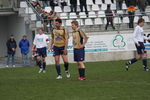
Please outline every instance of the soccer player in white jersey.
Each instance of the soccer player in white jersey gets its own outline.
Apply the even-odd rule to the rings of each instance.
[[[126,69],[128,72],[129,65],[130,65],[136,62],[141,59],[142,59],[144,70],[146,71],[150,70],[147,68],[147,53],[145,49],[144,42],[144,40],[150,41],[150,39],[145,36],[144,37],[144,32],[143,27],[145,22],[143,18],[140,18],[138,21],[137,26],[136,26],[133,34],[133,38],[137,51],[138,55],[137,56],[126,63]]]
[[[49,41],[49,37],[45,34],[44,29],[45,28],[38,28],[37,30],[38,34],[35,36],[33,44],[32,51],[34,51],[35,46],[37,50],[37,63],[39,67],[40,68],[39,73],[43,72],[44,74],[46,71],[46,63],[45,59],[47,56],[47,49]]]

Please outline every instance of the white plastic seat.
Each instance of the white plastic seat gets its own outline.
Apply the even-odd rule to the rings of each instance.
[[[137,17],[136,15],[134,18],[134,23],[137,23],[139,19],[138,15]]]
[[[27,8],[28,6],[26,2],[25,1],[21,1],[23,2],[20,2],[20,7],[23,8]]]
[[[100,10],[98,5],[94,4],[93,6],[92,4],[92,11],[99,11]]]
[[[68,19],[68,14],[66,13],[60,13],[60,18],[63,19]]]
[[[98,17],[106,17],[105,12],[103,11],[99,11],[98,13]]]
[[[116,10],[116,4],[111,4],[111,10]]]
[[[84,13],[86,12],[80,12],[79,14],[80,18],[87,18],[86,14]]]
[[[37,29],[38,28],[43,26],[41,21],[37,21],[36,24]]]
[[[87,5],[92,5],[93,3],[93,1],[91,0],[87,0]]]
[[[146,22],[150,22],[150,20],[148,16],[144,16],[142,17],[145,21]]]
[[[70,13],[69,16],[70,19],[76,19],[77,17],[76,13]]]
[[[32,21],[36,21],[37,19],[36,14],[31,14],[31,19]]]
[[[107,21],[105,17],[103,21],[105,25],[106,23],[107,25]]]
[[[62,10],[60,6],[56,6],[55,8],[55,12],[62,12]]]
[[[102,4],[101,6],[101,10],[106,10],[107,8],[107,4]]]
[[[82,19],[76,19],[77,22],[78,20],[79,25],[81,26],[85,25],[84,24]]]
[[[45,7],[44,11],[48,12],[48,13],[52,10],[51,7]]]
[[[119,15],[123,15],[125,13],[121,10],[118,10],[117,13]]]
[[[105,3],[108,4],[112,4],[111,0],[105,0]]]
[[[64,12],[71,12],[70,6],[64,6]]]
[[[102,1],[103,0],[96,0],[95,3],[99,5],[103,4]]]
[[[66,26],[71,26],[71,24],[72,20],[66,20]]]
[[[93,25],[93,23],[92,19],[85,19],[85,25]]]
[[[89,18],[96,18],[96,13],[94,12],[89,12]]]
[[[121,17],[115,17],[113,22],[116,24],[121,24],[122,22],[120,18]]]
[[[102,25],[103,23],[101,18],[97,18],[94,20],[94,24],[97,25]]]
[[[127,7],[125,3],[123,3],[122,8],[123,10],[127,10]]]
[[[123,19],[123,23],[128,24],[129,22],[129,17],[124,17]]]
[[[27,7],[25,12],[28,14],[33,14],[34,13],[32,9],[32,8],[29,7],[28,9]]]

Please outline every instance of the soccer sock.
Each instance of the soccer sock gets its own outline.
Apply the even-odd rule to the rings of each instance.
[[[43,62],[39,61],[37,63],[40,69],[41,68],[43,67],[41,67],[42,63]]]
[[[43,70],[46,70],[46,62],[43,62]]]
[[[85,77],[85,68],[81,68],[81,77]]]
[[[144,68],[147,68],[147,58],[143,58],[142,60]]]
[[[79,73],[79,77],[82,77],[82,69],[80,68],[78,69]]]
[[[68,71],[69,63],[64,63],[65,71]]]
[[[61,75],[60,65],[58,64],[56,64],[56,70],[58,75]]]
[[[138,59],[134,58],[132,59],[126,63],[129,65],[130,65],[138,61],[136,60]]]

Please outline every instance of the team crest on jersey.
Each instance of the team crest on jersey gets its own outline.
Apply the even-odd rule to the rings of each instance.
[[[56,35],[56,38],[54,38],[58,41],[62,40],[60,35],[57,31],[55,35]]]

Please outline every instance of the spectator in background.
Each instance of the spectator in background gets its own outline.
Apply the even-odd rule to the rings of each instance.
[[[27,41],[27,37],[25,34],[20,41],[19,43],[19,47],[21,51],[22,57],[23,66],[29,66],[29,60],[28,56],[30,44],[28,40]]]
[[[138,7],[142,15],[145,15],[145,12],[147,4],[147,0],[137,0]]]
[[[117,10],[122,10],[122,5],[124,0],[116,0],[116,4]]]
[[[64,6],[67,6],[67,2],[65,0],[61,0],[58,2],[60,2],[62,10],[64,11]]]
[[[80,8],[82,13],[83,11],[83,6],[85,8],[85,12],[88,18],[88,15],[87,4],[86,0],[79,0],[80,4]]]
[[[105,25],[105,30],[107,30],[109,24],[109,22],[114,30],[115,30],[115,28],[113,24],[113,19],[114,15],[111,9],[111,6],[109,5],[107,5],[107,9],[105,11],[107,22],[106,27]]]
[[[10,59],[11,57],[12,59],[12,66],[15,67],[15,60],[14,62],[15,58],[14,58],[17,46],[15,39],[13,35],[10,35],[10,37],[7,42],[6,44],[7,48],[7,63],[6,67],[9,67]]]
[[[95,1],[95,0],[93,0],[93,4],[97,3]]]
[[[50,5],[52,10],[54,11],[55,5],[54,0],[49,0],[49,4],[50,2],[49,6]]]
[[[137,2],[137,0],[127,0],[125,1],[129,4],[127,4],[128,9],[129,23],[129,28],[134,28],[134,20],[136,8]]]
[[[43,7],[43,8],[47,6],[48,6],[48,0],[39,0],[42,1]]]
[[[71,9],[71,12],[77,12],[77,0],[70,0],[71,7],[70,5]]]
[[[105,3],[105,0],[102,0],[102,3]]]

